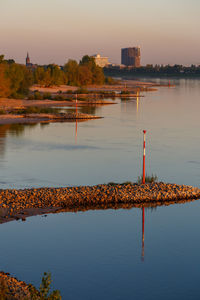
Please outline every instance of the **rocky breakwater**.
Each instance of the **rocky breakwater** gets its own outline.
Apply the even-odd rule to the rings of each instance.
[[[25,220],[26,216],[55,212],[63,209],[70,210],[84,210],[84,208],[91,209],[118,206],[151,206],[167,204],[171,204],[185,200],[200,199],[200,189],[190,186],[161,183],[139,184],[135,183],[117,184],[104,184],[93,186],[85,186],[61,188],[45,188],[17,190],[13,190],[9,189],[5,190],[0,190],[0,221],[1,223],[15,219],[20,219]]]
[[[46,113],[38,113],[24,114],[23,117],[26,118],[31,118],[47,120],[55,120],[60,121],[81,119],[85,120],[90,119],[98,119],[103,118],[95,115],[86,114],[82,113],[77,113],[71,112],[69,113],[56,113],[52,114]]]
[[[16,278],[10,276],[9,273],[0,272],[0,299],[14,299],[18,300],[22,299],[27,300],[31,299],[31,296],[29,292],[29,287],[25,282],[17,280]]]

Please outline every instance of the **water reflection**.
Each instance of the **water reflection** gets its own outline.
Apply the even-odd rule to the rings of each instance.
[[[60,109],[60,113],[61,112],[77,113],[77,111],[81,113],[88,114],[92,114],[92,115],[96,114],[98,110],[101,107],[98,105],[82,105],[84,106],[80,106],[73,108],[75,107],[63,107]]]
[[[29,124],[10,124],[0,125],[0,156],[3,156],[5,153],[6,138],[9,136],[19,137],[23,135],[25,131],[25,128],[30,129],[34,128],[38,125],[36,123],[34,123]]]
[[[79,107],[80,114],[81,113],[95,115],[97,112],[99,107],[95,106],[83,106]]]
[[[141,258],[143,262],[144,260],[144,236],[145,222],[145,210],[143,206],[142,211],[142,253]]]

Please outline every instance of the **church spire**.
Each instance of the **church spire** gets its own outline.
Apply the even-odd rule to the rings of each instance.
[[[27,65],[31,64],[30,63],[30,60],[29,53],[27,51],[26,64]]]

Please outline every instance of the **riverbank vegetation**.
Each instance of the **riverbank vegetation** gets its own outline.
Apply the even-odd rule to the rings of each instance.
[[[19,98],[23,98],[29,94],[29,88],[34,84],[41,86],[47,87],[65,85],[76,86],[81,87],[93,84],[97,85],[108,84],[113,84],[116,82],[111,78],[105,78],[103,70],[101,67],[97,66],[93,58],[87,55],[83,56],[83,57],[78,64],[75,60],[69,60],[64,66],[60,66],[53,64],[43,66],[31,65],[27,67],[24,65],[18,64],[13,60],[5,60],[4,55],[0,55],[0,96],[1,98],[5,97],[18,99]]]
[[[51,277],[51,273],[44,273],[39,289],[35,289],[37,288],[31,284],[27,285],[25,282],[17,280],[16,278],[12,277],[11,277],[9,273],[0,272],[0,300],[11,300],[15,299],[34,300],[61,300],[61,296],[59,291],[57,290],[51,291],[51,285],[52,281]]]
[[[150,183],[157,182],[158,180],[158,178],[156,174],[154,175],[155,174],[149,175],[146,174],[145,177],[145,183]],[[137,183],[139,184],[142,184],[143,180],[143,175],[139,176],[138,177]]]
[[[61,296],[59,291],[57,290],[54,291],[50,293],[51,285],[52,281],[51,278],[51,274],[45,272],[42,278],[42,282],[41,282],[39,290],[36,289],[33,285],[29,285],[29,289],[30,295],[32,300],[40,300],[38,299],[45,300],[61,300]]]
[[[17,64],[13,61],[8,60],[4,60],[4,56],[2,54],[0,57],[0,97],[12,97],[17,99],[18,98],[24,97],[24,95],[27,95],[29,91],[29,87],[34,83],[33,78],[33,74],[31,70],[29,69],[24,65]]]
[[[126,67],[122,68],[114,67],[105,67],[104,70],[104,74],[107,76],[132,76],[136,75],[138,76],[143,75],[141,76],[164,77],[169,77],[169,76],[181,78],[188,77],[200,77],[200,65],[196,66],[197,65],[192,65],[188,67],[186,66],[176,64],[174,65],[157,65],[147,64],[146,66],[136,67],[138,68],[132,67]]]

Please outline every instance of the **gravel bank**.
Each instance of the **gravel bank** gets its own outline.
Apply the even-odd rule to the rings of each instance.
[[[98,119],[103,118],[98,116],[80,113],[59,113],[53,114],[37,113],[33,113],[31,114],[17,115],[13,115],[9,114],[3,115],[0,116],[0,124],[4,124],[25,123],[30,123],[59,122],[72,121],[79,120],[77,121],[87,120]]]
[[[12,300],[10,299],[23,300],[27,300],[31,299],[28,286],[25,282],[17,280],[17,279],[9,275],[11,274],[8,273],[0,272],[0,296],[1,298],[0,299],[7,299]]]
[[[84,210],[84,208],[91,209],[105,206],[110,207],[123,205],[124,206],[152,206],[188,200],[196,199],[200,198],[200,189],[190,186],[171,184],[161,183],[144,184],[139,185],[135,183],[131,184],[107,184],[92,186],[85,186],[61,188],[45,188],[17,190],[0,190],[0,222],[3,223],[15,219],[20,219],[25,220],[26,216],[48,213],[52,212],[56,212],[62,209],[71,210]]]

